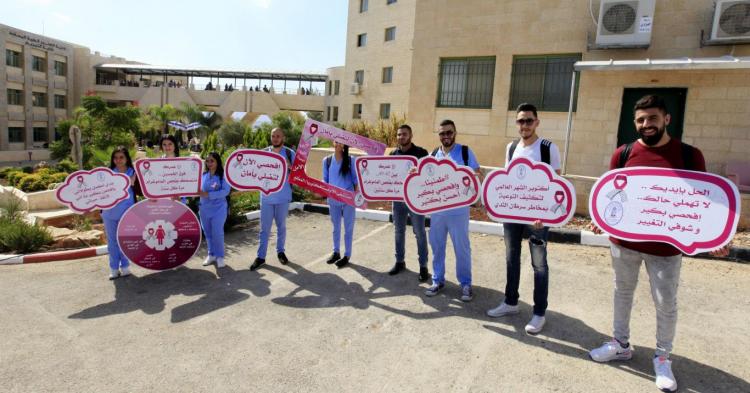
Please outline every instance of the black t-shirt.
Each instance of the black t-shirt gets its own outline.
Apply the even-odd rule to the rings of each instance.
[[[398,155],[413,156],[419,159],[429,155],[427,150],[414,144],[412,144],[411,148],[406,151],[402,151],[398,148],[392,151],[389,155]]]

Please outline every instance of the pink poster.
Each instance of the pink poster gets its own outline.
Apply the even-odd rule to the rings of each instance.
[[[316,138],[321,138],[339,142],[363,151],[370,155],[382,155],[386,148],[385,144],[337,128],[327,124],[308,119],[306,122],[301,136],[290,176],[290,183],[326,197],[332,198],[355,207],[364,207],[366,202],[361,193],[356,193],[327,184],[321,180],[309,177],[305,171],[305,167],[312,145],[312,141]]]
[[[172,158],[141,159],[135,162],[136,173],[144,195],[148,198],[168,198],[184,196],[198,195],[200,190],[203,168],[203,161],[194,157],[179,157]]]
[[[403,201],[403,184],[411,169],[417,166],[417,161],[416,157],[408,156],[369,156],[356,159],[356,168],[360,191],[364,198],[369,201]]]
[[[188,207],[181,203],[168,199],[153,199],[142,201],[134,205],[125,212],[118,226],[118,243],[122,251],[129,260],[142,267],[153,270],[167,270],[181,265],[191,258],[197,251],[201,241],[201,228],[197,217]]]
[[[224,167],[227,182],[235,189],[244,191],[253,190],[258,190],[267,195],[281,190],[286,179],[287,171],[287,163],[286,159],[277,153],[252,149],[240,149],[235,151],[228,157]]]
[[[129,197],[130,178],[123,174],[116,173],[108,168],[101,167],[88,171],[77,171],[69,175],[61,186],[56,189],[55,195],[58,202],[66,206],[76,213],[81,214],[88,212],[94,209],[107,209],[111,208],[121,201]]]
[[[458,166],[449,159],[436,159],[430,155],[419,160],[418,169],[406,178],[404,184],[404,199],[410,210],[418,214],[426,214],[449,210],[472,205],[479,199],[479,181],[476,176],[473,169],[467,166]]]
[[[482,198],[489,217],[495,221],[504,222],[529,224],[539,220],[546,226],[557,227],[565,225],[574,215],[576,206],[576,194],[573,185],[566,179],[556,173],[551,166],[540,162],[533,162],[526,158],[519,158],[512,161],[507,168],[497,169],[488,174],[483,183]]]
[[[739,219],[740,201],[738,189],[733,183],[720,176],[709,173],[674,169],[643,167],[633,167],[613,170],[602,175],[593,186],[589,199],[589,209],[593,222],[605,232],[614,237],[630,241],[654,241],[668,243],[689,255],[715,250],[727,244],[734,236]]]

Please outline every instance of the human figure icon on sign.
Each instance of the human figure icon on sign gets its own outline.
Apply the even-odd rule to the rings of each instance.
[[[155,232],[158,245],[163,245],[164,239],[166,234],[162,226],[163,225],[159,225],[157,230]]]

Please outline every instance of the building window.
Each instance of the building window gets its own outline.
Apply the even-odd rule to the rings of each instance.
[[[368,0],[360,0],[359,12],[362,13],[367,11],[368,9]]]
[[[46,72],[46,59],[42,58],[43,57],[32,56],[32,70],[35,71],[42,72]]]
[[[331,108],[332,107],[328,106],[326,108],[326,121],[330,121],[331,119]]]
[[[6,65],[9,66],[14,67],[18,67],[18,68],[22,67],[21,54],[20,52],[15,51],[8,49],[6,49]]]
[[[339,95],[340,89],[340,80],[335,80],[334,83],[334,95]]]
[[[326,95],[330,95],[329,96],[332,94],[332,81],[329,80],[326,86]]]
[[[7,89],[7,97],[8,105],[23,105],[23,93],[21,90],[11,89]]]
[[[363,47],[366,45],[367,39],[367,35],[366,33],[362,33],[357,36],[357,47]]]
[[[357,70],[356,69],[355,74],[354,82],[360,84],[360,85],[363,84],[364,78],[364,70]]]
[[[48,142],[48,129],[45,127],[34,127],[33,130],[33,142],[37,143],[40,142]]]
[[[487,108],[491,108],[492,104],[495,64],[495,57],[478,57],[474,58],[459,58],[441,59],[439,73],[439,85],[437,106],[442,107]]]
[[[393,27],[389,27],[385,29],[385,41],[390,41],[395,40],[396,31],[396,27],[395,26]]]
[[[11,143],[24,143],[24,128],[22,127],[8,127],[8,142]]]
[[[336,122],[337,121],[338,121],[338,112],[339,107],[338,106],[334,106],[333,109],[332,117],[332,121]]]
[[[66,76],[67,74],[67,67],[66,63],[58,61],[54,61],[54,67],[55,75],[60,76]]]
[[[513,110],[520,104],[526,102],[533,103],[540,111],[556,111],[563,112],[568,111],[569,107],[571,80],[573,72],[573,66],[576,61],[581,60],[581,54],[567,55],[519,56],[514,56],[511,77],[511,88],[509,104],[509,110]]]
[[[393,68],[394,67],[390,66],[388,67],[384,67],[382,70],[382,83],[391,83],[392,81],[393,72]]]
[[[387,0],[387,5],[389,5],[393,4],[397,2],[397,0]]]
[[[362,111],[362,104],[353,104],[352,118],[355,119],[361,119]]]
[[[388,119],[390,116],[390,111],[391,107],[390,103],[381,103],[380,106],[380,118],[383,119]]]
[[[47,107],[47,100],[46,93],[33,92],[32,95],[32,105],[36,107]]]
[[[65,109],[66,107],[66,96],[64,95],[55,95],[54,98],[54,105],[56,109]]]

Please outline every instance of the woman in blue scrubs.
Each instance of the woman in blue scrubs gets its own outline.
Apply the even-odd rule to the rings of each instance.
[[[117,228],[121,218],[127,209],[135,203],[135,197],[132,185],[135,180],[135,173],[130,155],[127,148],[119,145],[111,154],[110,168],[113,172],[124,174],[130,178],[130,186],[128,189],[129,197],[121,201],[110,209],[102,210],[101,215],[105,228],[109,258],[110,274],[108,279],[113,280],[121,276],[129,276],[131,273],[129,269],[130,262],[121,251],[117,241]]]
[[[205,161],[206,170],[202,176],[202,183],[201,187],[199,213],[201,224],[205,237],[208,250],[208,256],[202,265],[207,266],[215,262],[217,267],[221,268],[225,266],[224,257],[224,225],[228,212],[228,196],[231,190],[229,183],[224,178],[224,172],[220,154],[211,151]]]
[[[339,268],[346,266],[349,262],[352,251],[353,235],[355,220],[355,207],[328,197],[329,212],[333,227],[332,235],[333,239],[333,254],[327,261],[328,265],[335,263]],[[323,179],[325,183],[353,192],[357,192],[357,180],[355,168],[355,160],[349,156],[349,146],[334,141],[334,154],[323,158]],[[341,221],[343,217],[345,234],[344,232],[345,251],[343,259],[340,254]]]

